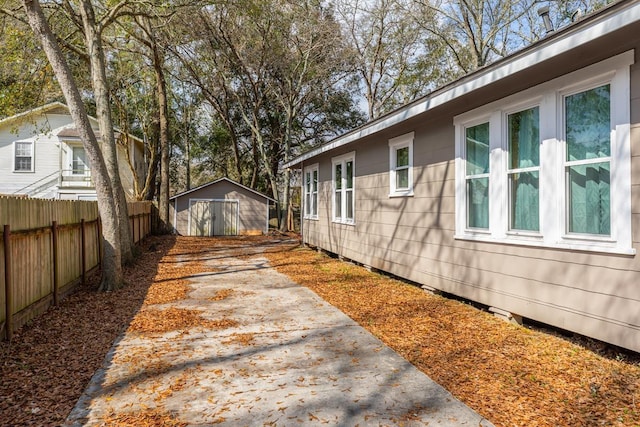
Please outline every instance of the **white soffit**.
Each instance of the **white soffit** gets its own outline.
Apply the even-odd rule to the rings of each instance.
[[[356,130],[339,137],[328,143],[301,155],[282,166],[288,168],[316,156],[383,130],[470,93],[476,90],[531,67],[542,61],[559,56],[576,47],[594,40],[640,20],[640,1],[633,1],[626,5],[616,8],[616,4],[595,14],[592,19],[582,24],[579,22],[556,34],[552,34],[549,39],[545,39],[494,64],[479,70],[455,82],[412,104],[406,106]]]

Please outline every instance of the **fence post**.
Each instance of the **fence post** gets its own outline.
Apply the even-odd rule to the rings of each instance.
[[[81,257],[82,279],[82,285],[84,286],[86,283],[86,259],[85,224],[85,220],[81,219],[80,223],[81,231]]]
[[[101,225],[101,221],[99,216],[98,216],[96,224],[97,224],[97,230],[98,250],[98,263],[101,268],[102,264],[102,253],[103,249],[102,242],[103,244]]]
[[[133,228],[132,236],[133,244],[135,244],[137,242],[136,237],[136,216],[134,215],[132,219],[132,230]]]
[[[11,258],[10,229],[10,225],[4,225],[3,234],[4,244],[5,290],[5,324],[6,336],[8,340],[11,340],[13,336],[13,324],[12,301],[13,297],[12,293],[11,272]]]
[[[58,292],[59,288],[58,269],[58,228],[57,221],[52,221],[52,242],[53,248],[52,252],[53,256],[53,303],[56,307],[58,304]]]

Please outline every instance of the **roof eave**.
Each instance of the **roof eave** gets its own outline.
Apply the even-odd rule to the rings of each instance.
[[[220,178],[205,184],[203,184],[197,187],[177,194],[169,198],[169,200],[173,200],[206,187],[217,183],[221,181],[227,181],[231,183],[247,190],[268,200],[276,203],[276,200],[257,191],[237,182],[230,179],[230,178],[225,177]]]

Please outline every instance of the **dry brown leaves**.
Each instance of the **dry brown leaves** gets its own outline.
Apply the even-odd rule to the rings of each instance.
[[[231,334],[228,340],[222,341],[222,344],[228,345],[229,344],[238,344],[244,346],[248,346],[252,345],[255,338],[255,333],[235,333]]]
[[[16,332],[12,343],[0,342],[0,426],[45,425],[61,425],[94,373],[101,365],[107,352],[116,338],[126,327],[143,302],[148,288],[156,275],[159,261],[175,243],[175,237],[150,237],[145,240],[141,247],[141,254],[133,265],[126,268],[125,275],[128,285],[118,291],[107,293],[95,293],[99,277],[91,276],[88,284],[47,312]]]
[[[129,332],[146,333],[159,333],[196,328],[222,329],[236,326],[238,323],[231,319],[225,318],[218,320],[211,320],[203,318],[200,311],[171,307],[163,310],[151,309],[141,310],[132,321],[128,329]]]
[[[459,398],[498,426],[640,426],[640,365],[636,363],[607,359],[581,346],[552,335],[506,323],[463,303],[428,294],[416,287],[325,256],[309,250],[298,249],[264,254],[278,270],[311,289],[368,329],[412,363]]]
[[[186,298],[190,288],[188,279],[204,271],[206,271],[202,261],[197,259],[199,253],[206,251],[208,246],[200,242],[196,242],[191,239],[186,239],[178,236],[178,245],[168,252],[167,254],[158,265],[158,271],[155,279],[153,283],[150,287],[144,302],[145,305],[164,304],[181,300]],[[212,270],[207,267],[206,270]]]
[[[187,426],[188,424],[177,420],[170,414],[162,411],[151,409],[147,409],[143,411],[130,414],[126,413],[113,414],[106,417],[103,420],[104,425],[110,426],[127,427],[180,427]]]
[[[233,295],[236,292],[232,289],[226,288],[220,290],[216,292],[216,295],[208,299],[208,300],[213,301],[218,301],[223,300]]]
[[[0,426],[45,425],[61,425],[94,373],[101,365],[111,345],[145,303],[146,307],[185,299],[189,290],[188,278],[203,271],[202,263],[208,261],[212,248],[223,246],[229,242],[212,239],[191,239],[179,237],[148,237],[141,246],[141,254],[133,265],[126,268],[125,275],[128,285],[118,291],[107,293],[95,293],[99,277],[92,275],[88,284],[50,310],[15,333],[13,342],[0,342]],[[189,322],[218,329],[236,325],[232,319],[204,320],[191,315]],[[145,425],[144,416],[131,425]],[[243,240],[237,240],[236,247],[247,245]]]

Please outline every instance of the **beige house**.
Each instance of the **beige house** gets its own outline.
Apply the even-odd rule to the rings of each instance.
[[[521,316],[640,352],[640,181],[640,1],[620,1],[551,34],[535,44],[302,155],[284,166],[301,170],[303,179],[302,237],[306,243],[435,289],[484,304],[497,312]]]
[[[225,177],[192,189],[178,194],[170,198],[170,202],[172,211],[171,220],[172,227],[178,234],[188,236],[220,236],[254,234],[267,234],[269,225],[269,206],[273,199]]]
[[[0,194],[21,195],[37,198],[45,198],[71,200],[96,200],[96,192],[85,151],[66,104],[55,102],[0,120]],[[116,130],[118,142],[117,150],[121,180],[127,197],[131,200],[135,199],[134,183],[136,174],[140,180],[144,179],[147,167],[144,152],[144,145],[142,140],[132,135],[126,135]],[[99,137],[98,125],[96,118],[89,118],[95,133]]]

